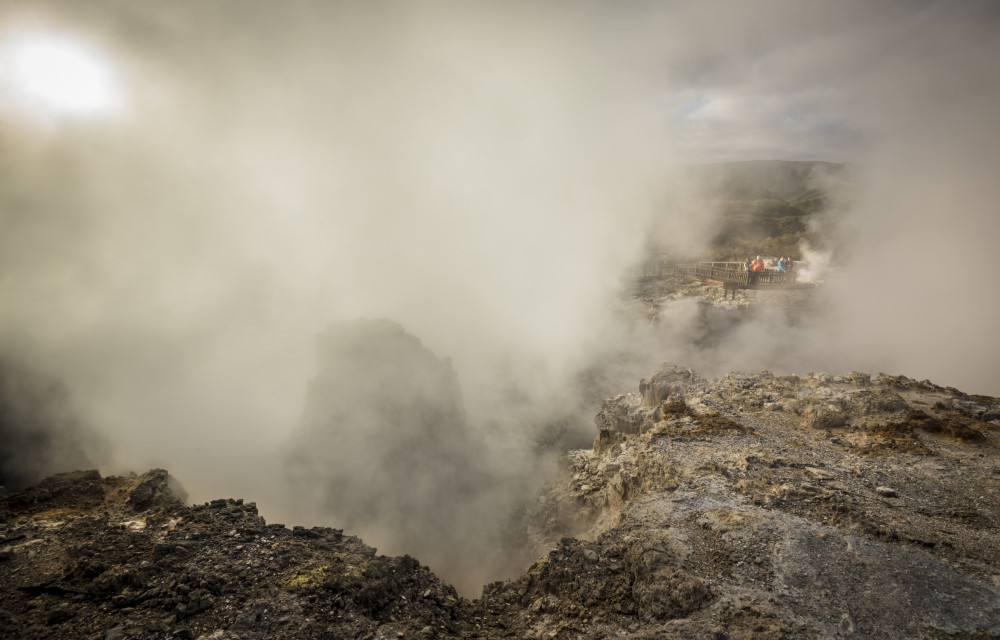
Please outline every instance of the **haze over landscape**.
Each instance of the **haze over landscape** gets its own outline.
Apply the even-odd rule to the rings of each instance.
[[[536,467],[538,443],[556,432],[569,442],[588,441],[599,402],[580,381],[589,375],[602,394],[631,391],[653,362],[678,360],[709,376],[735,370],[896,372],[974,393],[1000,395],[1000,320],[993,254],[1000,227],[999,12],[993,2],[533,3],[242,1],[235,2],[6,1],[0,7],[0,355],[5,420],[4,477],[26,478],[87,461],[110,472],[168,467],[197,501],[224,495],[254,495],[267,517],[316,520],[315,505],[288,500],[288,467],[317,410],[323,379],[355,376],[372,399],[399,394],[402,381],[328,346],[339,335],[362,335],[357,319],[388,319],[404,333],[386,329],[445,381],[448,401],[461,400],[453,423],[469,431],[468,457],[508,476],[487,498],[512,506]],[[754,160],[829,161],[850,166],[850,183],[818,183],[834,204],[811,221],[827,234],[826,270],[814,313],[801,320],[767,313],[715,342],[693,344],[699,318],[682,316],[664,331],[651,332],[622,313],[618,302],[627,270],[646,259],[650,229],[663,249],[693,256],[705,251],[719,227],[720,213],[681,178],[690,165]],[[393,460],[358,449],[355,462],[377,461],[389,488],[394,485]],[[446,499],[447,477],[430,481],[428,505]],[[385,532],[371,541],[397,554],[404,543]],[[11,443],[30,442],[44,452],[26,459]]]

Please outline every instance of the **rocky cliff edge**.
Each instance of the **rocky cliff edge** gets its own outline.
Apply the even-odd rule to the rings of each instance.
[[[267,524],[252,504],[227,498],[187,507],[165,470],[137,476],[102,477],[95,471],[60,474],[26,491],[0,497],[0,637],[23,638],[167,639],[346,638],[940,638],[976,639],[1000,637],[1000,401],[894,376],[731,374],[711,382],[682,367],[665,365],[632,393],[609,398],[597,418],[594,448],[567,453],[564,473],[541,492],[512,529],[511,548],[529,549],[540,557],[519,579],[487,585],[480,600],[466,601],[412,557],[388,558],[341,530]]]
[[[667,364],[634,392],[608,399],[595,421],[598,430],[593,449],[569,452],[564,478],[548,487],[524,518],[524,543],[539,549],[556,547],[516,583],[492,586],[484,603],[507,597],[509,616],[525,605],[532,618],[521,627],[529,635],[545,629],[577,637],[705,638],[990,638],[1000,636],[1000,401],[901,377],[852,373],[846,376],[814,375],[731,374],[711,382],[684,368]]]

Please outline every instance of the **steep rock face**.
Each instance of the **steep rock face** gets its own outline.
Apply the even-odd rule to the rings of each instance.
[[[344,527],[397,549],[405,548],[425,560],[439,565],[454,556],[464,533],[451,524],[475,508],[488,480],[483,470],[484,447],[467,426],[460,385],[449,361],[440,359],[397,324],[387,320],[360,320],[335,324],[322,336],[319,353],[321,363],[318,375],[312,380],[301,420],[286,456],[288,474],[295,482],[298,494]]]
[[[632,434],[642,433],[650,426],[663,419],[663,403],[674,397],[680,398],[696,389],[703,387],[707,383],[691,369],[667,364],[648,379],[642,379],[639,384],[639,394],[621,394],[605,400],[602,404],[601,410],[595,418],[595,423],[599,431],[599,437],[613,437],[613,433]]]
[[[539,551],[555,548],[517,582],[490,585],[479,605],[516,625],[526,636],[553,633],[566,637],[609,637],[627,631],[630,637],[818,638],[823,637],[995,637],[1000,635],[1000,541],[999,402],[900,377],[868,374],[787,376],[736,373],[706,383],[669,364],[641,385],[641,392],[610,399],[596,420],[598,431],[594,449],[570,452],[565,477],[548,488],[523,520],[526,537]],[[519,612],[528,614],[522,624],[513,622]]]

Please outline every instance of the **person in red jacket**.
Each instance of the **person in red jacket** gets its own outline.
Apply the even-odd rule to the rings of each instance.
[[[761,274],[764,270],[764,262],[759,255],[751,263],[750,285],[753,286],[758,280]]]

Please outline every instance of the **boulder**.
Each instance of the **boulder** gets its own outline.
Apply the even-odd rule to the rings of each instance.
[[[664,401],[676,396],[688,394],[695,388],[705,386],[706,381],[691,369],[668,363],[663,364],[660,369],[649,378],[640,380],[639,387],[643,409],[655,409]]]

